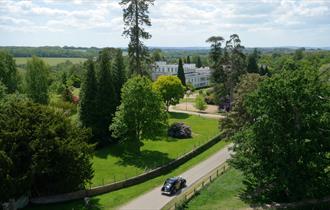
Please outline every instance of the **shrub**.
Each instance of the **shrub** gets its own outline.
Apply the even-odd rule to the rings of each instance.
[[[175,138],[181,138],[179,139],[187,138],[191,138],[192,136],[192,132],[190,127],[181,122],[177,123],[173,123],[168,130],[168,136]]]

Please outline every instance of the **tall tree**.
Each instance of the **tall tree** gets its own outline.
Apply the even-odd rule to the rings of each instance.
[[[181,58],[179,59],[178,70],[177,75],[179,79],[180,79],[182,84],[185,86],[186,86],[185,74],[184,71],[182,59]]]
[[[113,63],[112,67],[113,69],[114,83],[115,91],[117,98],[117,106],[119,106],[121,98],[120,97],[121,93],[121,89],[127,79],[126,74],[126,69],[121,49],[117,49]]]
[[[256,48],[255,48],[253,52],[254,53],[249,54],[247,62],[247,72],[250,73],[259,73],[259,69],[258,64],[259,54]]]
[[[243,52],[244,46],[241,45],[241,41],[238,35],[236,34],[232,34],[229,39],[226,43],[226,49],[229,53],[229,59],[227,73],[226,71],[227,76],[225,84],[229,97],[229,101],[231,102],[233,98],[234,89],[239,80],[239,78],[242,74],[246,73],[246,60],[245,56]]]
[[[319,71],[306,68],[300,68],[296,70],[284,70],[263,81],[256,91],[248,96],[244,104],[245,108],[253,121],[239,130],[234,139],[235,144],[232,165],[242,171],[246,178],[247,191],[252,198],[261,201],[290,202],[305,199],[322,197],[330,194],[330,183],[329,170],[330,160],[329,156],[330,146],[329,136],[330,126],[329,76],[325,81],[320,78]]]
[[[17,91],[18,83],[18,78],[16,66],[15,62],[13,58],[10,54],[4,52],[0,52],[0,82],[2,82],[7,88],[6,87],[8,93],[13,93],[16,89]]]
[[[140,140],[146,137],[151,138],[158,134],[166,126],[167,116],[164,104],[159,93],[153,90],[151,81],[145,77],[137,76],[128,80],[123,87],[122,92],[122,101],[110,127],[113,136],[122,140],[128,140],[129,150],[133,152],[140,152],[141,143]]]
[[[236,85],[233,98],[233,102],[232,111],[234,112],[229,113],[227,117],[223,121],[220,126],[220,129],[225,132],[223,133],[229,137],[233,135],[246,125],[253,122],[253,119],[248,112],[244,105],[246,102],[248,95],[257,89],[261,82],[266,78],[258,74],[254,73],[248,73],[242,75],[238,84]]]
[[[190,64],[191,63],[190,56],[188,54],[186,61],[187,64]]]
[[[111,122],[116,109],[117,101],[117,97],[115,92],[114,81],[113,75],[111,67],[111,61],[113,54],[112,50],[108,48],[101,50],[98,60],[99,67],[97,76],[98,80],[98,84],[96,97],[97,119],[96,133],[98,138],[100,139],[100,144],[101,146],[105,144],[109,141],[110,134],[108,128]]]
[[[224,38],[220,36],[212,36],[206,40],[206,42],[211,44],[210,57],[211,63],[211,67],[215,67],[219,62],[222,54],[222,50],[221,46],[224,40]]]
[[[28,97],[32,99],[34,102],[43,104],[47,104],[49,99],[48,94],[48,80],[49,70],[48,66],[44,63],[44,61],[34,56],[31,60],[28,60],[27,65],[27,69],[25,79],[26,77],[26,90]]]
[[[86,62],[87,70],[80,92],[79,113],[80,120],[83,126],[86,127],[92,128],[93,132],[95,128],[96,116],[96,110],[97,112],[96,105],[97,84],[95,70],[95,65],[93,61],[94,60],[89,60]]]
[[[149,16],[149,6],[154,4],[154,0],[121,0],[120,5],[124,7],[123,12],[123,18],[125,26],[124,30],[123,35],[130,38],[130,42],[128,46],[128,52],[130,60],[130,68],[131,74],[135,73],[137,74],[144,75],[148,74],[147,67],[149,54],[147,47],[143,43],[141,39],[151,39],[151,34],[144,29],[143,26],[151,26],[151,22]]]
[[[201,68],[203,66],[200,56],[197,56],[197,60],[196,65],[197,68]]]

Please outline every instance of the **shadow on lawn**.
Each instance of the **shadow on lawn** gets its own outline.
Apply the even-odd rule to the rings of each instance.
[[[139,154],[133,153],[125,153],[120,156],[122,158],[116,164],[124,166],[134,166],[143,169],[152,169],[174,160],[174,159],[168,157],[168,154],[157,151],[146,150],[142,150]]]
[[[169,112],[169,117],[175,119],[186,119],[190,117],[190,115],[185,113],[179,113],[173,112]]]

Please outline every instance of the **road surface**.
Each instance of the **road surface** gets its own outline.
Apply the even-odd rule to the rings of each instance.
[[[187,180],[187,187],[183,189],[183,191],[187,189],[191,184],[200,179],[204,176],[209,172],[216,168],[226,161],[226,160],[230,158],[231,151],[227,149],[232,145],[230,145],[219,151],[210,157],[182,174],[180,175]],[[161,187],[163,186],[159,186],[154,189],[140,196],[123,206],[118,209],[123,210],[156,210],[160,209],[172,199],[176,196],[169,196],[161,194]]]

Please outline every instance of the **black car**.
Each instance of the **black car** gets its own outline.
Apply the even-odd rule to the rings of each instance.
[[[161,187],[162,194],[166,194],[171,195],[175,194],[175,193],[186,186],[186,180],[184,178],[180,177],[176,177],[172,178],[168,178],[165,182],[162,188]]]

